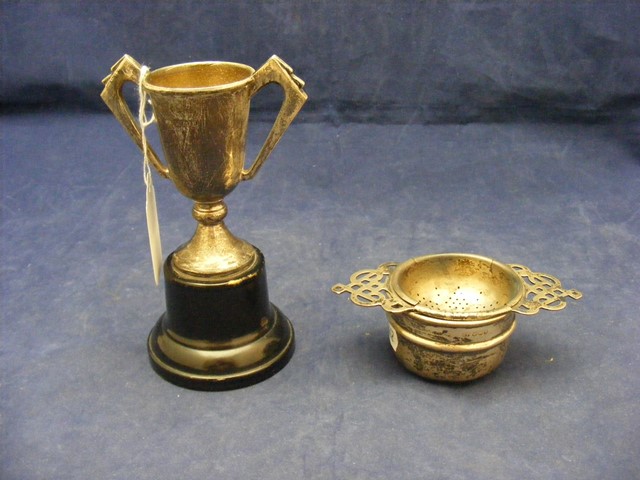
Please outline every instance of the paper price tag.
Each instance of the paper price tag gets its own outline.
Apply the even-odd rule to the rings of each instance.
[[[398,343],[398,338],[397,333],[394,328],[390,325],[389,326],[389,337],[390,343],[395,353],[396,349],[397,351]]]
[[[159,284],[160,273],[162,264],[162,250],[160,237],[158,216],[156,203],[155,192],[152,180],[150,180],[147,185],[146,192],[146,215],[150,248],[155,284]]]
[[[162,252],[156,201],[151,170],[149,163],[146,133],[146,128],[155,121],[155,117],[147,118],[146,112],[147,100],[146,94],[142,87],[143,81],[149,70],[144,64],[141,68],[138,89],[140,99],[139,112],[138,118],[140,127],[141,139],[143,154],[143,174],[146,187],[146,216],[151,257],[155,284],[159,284],[160,273],[162,264]]]

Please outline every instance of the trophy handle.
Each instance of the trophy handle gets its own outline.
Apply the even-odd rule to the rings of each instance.
[[[250,91],[250,98],[269,83],[277,83],[283,88],[285,97],[275,122],[265,142],[251,167],[247,170],[243,169],[241,175],[241,180],[249,180],[253,178],[300,110],[308,98],[307,94],[303,91],[304,81],[293,74],[293,69],[277,56],[273,55],[266,63],[253,74],[254,81]]]
[[[111,69],[111,73],[102,82],[105,86],[100,96],[140,149],[143,149],[142,136],[140,128],[129,108],[123,96],[123,87],[125,82],[129,81],[137,85],[139,81],[140,73],[140,64],[129,55],[124,55]],[[153,149],[147,145],[147,155],[150,162],[163,177],[169,178],[169,169],[161,162]]]

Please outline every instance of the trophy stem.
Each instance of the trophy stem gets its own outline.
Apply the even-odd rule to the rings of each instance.
[[[256,248],[247,242],[234,236],[228,229],[223,221],[227,213],[227,208],[223,200],[210,203],[196,202],[193,208],[193,216],[198,222],[195,233],[189,242],[179,248],[173,255],[172,265],[178,277],[206,283],[217,283],[227,280],[231,277],[236,277],[253,268],[258,260]]]

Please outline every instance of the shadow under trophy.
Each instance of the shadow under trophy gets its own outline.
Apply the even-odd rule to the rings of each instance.
[[[223,199],[242,181],[253,178],[307,99],[303,81],[295,76],[291,68],[275,55],[256,71],[249,66],[231,62],[205,62],[180,64],[150,71],[141,80],[141,65],[126,54],[112,68],[101,96],[121,124],[141,149],[145,146],[148,160],[162,176],[170,179],[181,193],[195,202],[192,213],[198,225],[192,239],[170,254],[164,262],[166,310],[148,336],[148,351],[152,366],[165,379],[180,386],[201,390],[220,390],[243,387],[264,380],[284,367],[294,352],[294,336],[292,325],[285,315],[269,301],[263,255],[257,248],[230,233],[223,221],[228,211]],[[275,82],[284,89],[284,100],[274,124],[256,159],[249,169],[245,169],[245,149],[251,98],[266,85]],[[137,84],[150,100],[165,157],[164,164],[143,138],[143,132],[123,98],[123,87],[126,82]]]

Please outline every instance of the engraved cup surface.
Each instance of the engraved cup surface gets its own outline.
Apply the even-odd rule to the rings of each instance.
[[[232,191],[240,181],[245,158],[245,147],[250,104],[250,87],[255,69],[245,65],[227,62],[201,62],[184,64],[162,68],[151,72],[144,81],[143,87],[150,96],[170,177],[182,194],[198,202],[216,202]]]

